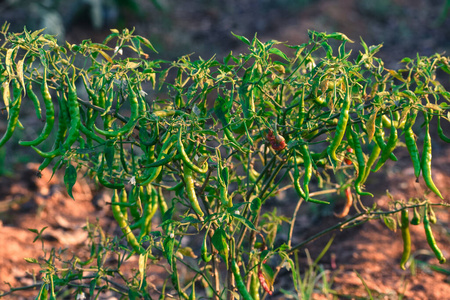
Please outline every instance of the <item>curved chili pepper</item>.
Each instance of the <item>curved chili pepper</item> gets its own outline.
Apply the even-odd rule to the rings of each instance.
[[[302,155],[304,162],[305,171],[303,181],[303,188],[305,196],[305,201],[309,201],[310,197],[309,196],[309,185],[312,175],[313,167],[309,149],[308,148],[307,144],[302,144],[304,145],[301,145],[299,150]]]
[[[195,191],[195,187],[194,180],[192,172],[192,169],[190,168],[185,164],[183,164],[184,177],[184,181],[186,186],[186,191],[193,210],[201,217],[205,216],[198,202],[198,200]]]
[[[431,174],[432,147],[431,142],[431,137],[429,131],[429,120],[426,113],[425,115],[426,123],[426,132],[424,140],[422,154],[421,163],[422,175],[427,186],[433,192],[442,199],[444,199],[440,192],[434,183]]]
[[[415,121],[417,115],[417,111],[416,110],[412,110],[408,115],[405,125],[404,129],[405,141],[406,146],[412,160],[413,164],[415,177],[418,179],[420,175],[421,167],[419,153],[416,143],[415,138],[414,131],[413,133],[412,127]]]
[[[41,108],[39,100],[37,96],[34,92],[32,88],[32,81],[30,80],[26,86],[26,91],[28,96],[32,101],[35,108],[35,112],[37,117],[40,119],[42,118],[41,112]]]
[[[59,149],[64,140],[67,130],[68,115],[67,111],[66,102],[63,98],[63,94],[60,96],[58,93],[58,101],[60,109],[58,121],[58,127],[55,140],[51,152],[43,152],[32,146],[30,146],[40,154],[40,155],[45,157],[44,161],[41,164],[37,170],[41,171],[46,168],[52,161],[54,157],[61,154],[60,149]]]
[[[375,142],[375,145],[367,162],[364,176],[362,182],[361,180],[361,184],[364,184],[366,181],[371,171],[372,166],[373,166],[376,161],[378,157],[381,152],[381,148]]]
[[[100,134],[105,136],[106,137],[115,137],[123,135],[126,135],[132,131],[136,124],[138,120],[139,114],[139,104],[138,99],[135,93],[131,87],[129,87],[130,102],[130,106],[131,114],[127,122],[124,126],[119,129],[110,131],[100,129],[94,125],[93,127],[95,131],[96,131]]]
[[[258,274],[258,278],[261,286],[267,294],[272,295],[273,292],[272,291],[267,283],[266,278],[265,278],[261,268],[259,265]]]
[[[449,143],[450,143],[450,138],[449,138],[445,135],[441,126],[440,119],[440,115],[438,118],[438,134],[439,136],[444,142]]]
[[[341,112],[338,123],[336,127],[336,132],[332,142],[327,148],[327,152],[334,167],[336,161],[339,161],[336,155],[336,151],[340,144],[345,134],[346,129],[349,117],[349,111],[351,104],[351,93],[349,84],[346,78],[346,94],[344,99],[344,103],[342,107]]]
[[[437,245],[434,237],[432,231],[427,212],[427,207],[425,207],[425,211],[423,219],[424,228],[426,236],[427,241],[431,249],[434,253],[440,264],[444,264],[446,262],[446,258],[444,256],[442,252]]]
[[[141,185],[145,186],[149,184],[155,180],[159,175],[161,171],[163,166],[159,164],[159,166],[151,168],[146,169],[149,170],[150,174],[144,174],[144,176],[140,178],[137,178],[137,180]],[[157,160],[159,161],[163,160],[167,153],[176,142],[177,141],[176,136],[170,136],[164,143],[159,154]]]
[[[356,179],[354,184],[355,186],[356,193],[360,195],[365,195],[373,197],[373,194],[372,194],[368,192],[363,192],[361,189],[361,185],[363,181],[365,174],[366,166],[364,157],[358,135],[357,134],[354,130],[352,126],[350,132],[351,133],[353,146],[357,160],[358,164],[358,175]]]
[[[208,169],[208,165],[206,161],[201,169],[200,167],[199,167],[194,164],[189,158],[185,151],[183,144],[181,140],[181,135],[182,131],[180,126],[180,128],[178,132],[178,138],[177,147],[183,161],[186,166],[195,171],[202,174],[206,173]]]
[[[374,171],[377,172],[384,164],[390,156],[397,144],[398,140],[398,135],[397,130],[395,126],[391,126],[389,139],[384,149],[379,145],[382,149],[381,156],[376,165]],[[391,122],[393,119],[392,113],[390,110]]]
[[[236,281],[236,286],[237,288],[244,300],[254,300],[253,298],[248,291],[244,282],[241,276],[238,265],[234,258],[232,258],[231,267],[233,273]]]
[[[74,143],[80,135],[79,129],[81,124],[80,117],[80,113],[77,94],[75,83],[71,83],[68,77],[68,84],[69,88],[68,95],[67,100],[68,98],[68,107],[70,119],[70,127],[65,141],[63,144],[63,148],[67,151]]]
[[[12,103],[11,101],[11,105],[9,114],[9,118],[7,126],[7,129],[0,141],[0,147],[2,147],[11,137],[14,132],[15,129],[18,122],[19,115],[21,103],[22,101],[22,97],[21,93],[16,93],[17,98],[15,96]],[[15,80],[14,79],[13,81],[13,85],[19,86],[19,90],[21,89],[19,83]],[[15,84],[15,81],[18,83]]]
[[[112,209],[113,215],[123,233],[126,238],[128,244],[132,247],[134,251],[140,254],[141,254],[145,253],[145,249],[140,245],[134,234],[131,230],[127,222],[127,220],[123,214],[119,205],[112,205]],[[115,203],[119,203],[119,198],[118,194],[117,189],[114,189],[114,193],[112,198],[112,202]]]
[[[402,235],[403,243],[403,251],[400,263],[401,268],[405,271],[405,265],[408,260],[410,256],[411,250],[411,240],[409,228],[409,217],[408,210],[409,209],[405,208],[401,211],[401,223],[400,227]]]
[[[414,207],[413,212],[413,218],[412,218],[410,223],[413,225],[419,225],[421,221],[421,218],[417,207]]]
[[[44,127],[41,133],[35,140],[29,141],[19,141],[19,144],[23,146],[35,146],[47,139],[51,132],[53,128],[55,119],[54,114],[55,114],[54,107],[47,83],[47,77],[46,75],[47,73],[45,69],[43,75],[43,80],[41,86],[41,93],[44,101],[46,112],[46,118]]]
[[[343,218],[347,216],[353,203],[353,198],[350,187],[347,187],[345,191],[346,199],[346,201],[343,209],[341,213],[337,214],[338,213],[334,213],[335,216],[339,218]]]

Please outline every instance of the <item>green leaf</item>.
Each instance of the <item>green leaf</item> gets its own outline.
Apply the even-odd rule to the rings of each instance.
[[[107,165],[110,170],[113,168],[114,158],[115,149],[113,143],[108,141],[104,151],[105,151],[104,153]]]
[[[47,69],[47,62],[46,53],[44,49],[40,48],[39,47],[39,51],[41,62],[45,69],[46,67]]]
[[[190,224],[201,223],[203,222],[199,220],[198,219],[191,216],[187,216],[187,217],[181,220],[180,223],[186,223]]]
[[[264,276],[264,277],[271,287],[273,285],[274,279],[274,272],[270,266],[264,263],[262,265],[262,272]]]
[[[139,273],[141,280],[139,288],[140,290],[142,287],[142,285],[146,276],[146,271],[148,256],[148,252],[144,253],[146,254],[140,254],[139,259]]]
[[[77,174],[76,169],[73,165],[69,164],[70,165],[66,168],[64,178],[64,183],[66,187],[68,193],[71,198],[74,199],[72,192],[73,185],[75,184],[77,178]]]
[[[145,38],[140,36],[136,36],[136,40],[137,39],[143,44],[150,49],[156,53],[158,53],[158,52],[153,46],[149,40]]]
[[[167,210],[164,214],[162,220],[164,222],[170,220],[172,220],[172,218],[174,210],[174,206],[173,206]]]
[[[229,172],[228,167],[225,166],[221,171],[221,177],[223,180],[226,186],[227,188],[229,184]]]
[[[173,260],[174,239],[174,238],[169,237],[168,235],[164,240],[163,244],[164,248],[164,250],[163,252],[170,266],[172,266]]]
[[[253,224],[249,220],[242,216],[238,214],[232,213],[231,215],[237,219],[239,221],[245,225],[245,226],[254,231],[257,231]]]
[[[89,285],[89,291],[90,295],[93,295],[94,294],[97,283],[98,278],[96,277],[92,280],[91,281]]]
[[[215,101],[214,106],[214,111],[219,120],[222,122],[222,126],[226,126],[228,123],[228,119],[226,115],[227,111],[228,113],[226,99],[220,96],[218,96]]]
[[[215,247],[226,263],[228,269],[228,250],[227,237],[225,232],[222,228],[218,228],[214,233],[214,234],[211,240],[214,247]]]
[[[397,228],[397,223],[395,219],[393,217],[389,216],[384,216],[384,218],[383,219],[385,224],[391,231],[396,232]]]
[[[333,55],[333,50],[331,46],[326,42],[322,42],[321,45],[324,49],[326,51],[326,55],[328,59],[331,59]]]
[[[195,259],[196,257],[197,259],[197,254],[196,256],[192,248],[190,247],[180,247],[177,252],[181,253],[184,256],[190,257]]]
[[[250,45],[250,41],[246,38],[242,36],[237,35],[232,32],[231,32],[233,36],[237,38],[241,41],[248,45]]]
[[[251,209],[252,214],[256,214],[257,212],[260,208],[262,203],[261,204],[261,199],[258,197],[257,197],[253,199],[250,206],[250,211]]]
[[[353,43],[355,42],[353,41],[346,36],[345,34],[337,32],[336,32],[326,35],[326,38],[332,38],[337,40]]]
[[[287,55],[282,52],[282,51],[277,48],[270,48],[269,53],[277,55],[281,57],[287,61],[291,61],[290,60],[287,56]]]
[[[34,263],[38,264],[39,263],[37,259],[33,258],[26,258],[25,256],[24,260],[29,263]]]

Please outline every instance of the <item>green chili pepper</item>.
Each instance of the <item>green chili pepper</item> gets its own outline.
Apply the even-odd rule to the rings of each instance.
[[[260,284],[258,277],[255,271],[251,274],[250,293],[254,300],[260,300],[259,290]]]
[[[17,124],[19,116],[20,108],[22,99],[21,92],[14,100],[10,103],[11,105],[9,114],[9,118],[6,131],[0,141],[0,147],[2,147],[11,137],[12,136]],[[14,81],[13,79],[13,85],[14,83],[15,79]]]
[[[427,186],[433,192],[442,199],[444,199],[440,192],[433,182],[431,174],[431,168],[432,152],[431,137],[429,131],[429,120],[427,114],[425,114],[426,123],[426,134],[424,139],[422,155],[421,162],[422,175]]]
[[[219,184],[219,190],[220,200],[223,206],[226,207],[232,207],[233,205],[231,200],[229,196],[228,195],[228,190],[226,186],[222,185]]]
[[[84,85],[89,97],[92,99],[92,103],[97,106],[99,104],[98,101],[98,96],[94,90],[89,86],[86,78],[84,74],[81,75],[83,76],[81,76],[83,80]]]
[[[195,287],[195,281],[192,282],[192,287],[191,294],[189,296],[189,300],[196,300]]]
[[[70,119],[70,128],[68,132],[67,137],[62,147],[67,151],[73,144],[78,138],[80,134],[79,130],[81,122],[80,119],[80,113],[76,88],[75,84],[70,82],[70,80],[68,77],[68,84],[69,88],[68,95],[68,107]]]
[[[5,80],[2,84],[2,88],[1,86],[2,92],[3,100],[6,107],[7,114],[8,116],[9,119],[9,111],[11,104],[10,86],[9,88],[10,81],[9,80]]]
[[[158,194],[157,198],[158,202],[158,206],[160,210],[161,214],[162,217],[168,209],[168,207],[166,201],[165,201],[163,192],[161,187],[159,187],[158,190]]]
[[[32,88],[32,81],[30,80],[26,86],[26,91],[28,96],[32,101],[35,108],[35,112],[37,117],[40,119],[42,118],[41,112],[41,108],[39,100],[37,96],[34,92]]]
[[[200,167],[199,167],[194,164],[189,158],[185,151],[183,144],[181,140],[182,128],[181,130],[181,126],[178,132],[178,140],[177,145],[178,151],[180,154],[184,164],[191,169],[199,173],[205,174],[208,170],[208,165],[206,161],[201,169]]]
[[[88,138],[95,141],[101,145],[106,143],[106,141],[98,136],[93,132],[86,127],[81,123],[79,129],[81,133],[82,133]]]
[[[126,190],[124,189],[126,188],[122,189],[119,195],[119,200],[121,211],[125,219],[128,219],[128,212],[127,208],[128,202],[128,196]]]
[[[128,121],[124,126],[117,130],[107,131],[109,130],[102,130],[98,128],[94,125],[94,128],[98,133],[103,135],[107,137],[115,137],[129,134],[134,128],[138,120],[139,114],[139,103],[136,95],[130,85],[129,89],[130,101],[130,106],[131,114]],[[107,129],[106,126],[105,129]]]
[[[429,221],[430,223],[435,224],[437,223],[437,219],[433,209],[431,205],[429,203],[427,206]]]
[[[300,197],[307,200],[306,195],[301,186],[299,180],[300,176],[299,173],[299,169],[297,164],[297,160],[294,156],[294,180],[293,178],[294,187],[299,197]],[[329,204],[329,202],[311,198],[308,197],[308,202],[311,202],[319,204]]]
[[[413,225],[419,225],[421,221],[421,218],[417,207],[414,207],[413,212],[413,218],[412,218],[410,223]]]
[[[43,80],[41,86],[41,93],[45,104],[46,114],[46,118],[44,127],[41,133],[35,140],[31,141],[20,141],[19,144],[23,146],[35,146],[47,139],[51,132],[53,128],[55,119],[54,114],[55,114],[54,107],[47,83],[46,69],[44,71],[43,76]]]
[[[223,128],[224,134],[231,144],[240,151],[246,153],[250,150],[241,147],[239,143],[236,139],[231,131],[228,127],[225,127]]]
[[[367,162],[363,179],[360,184],[364,184],[366,181],[371,171],[372,166],[373,166],[377,159],[381,151],[381,148],[375,142],[375,145]]]
[[[156,144],[158,140],[159,134],[159,122],[154,122],[155,126],[152,130],[152,131],[151,135],[149,135],[145,124],[141,124],[141,126],[139,129],[139,133],[140,143],[148,147]],[[143,122],[143,119],[139,120],[141,121],[142,120]]]
[[[232,258],[231,267],[233,273],[236,281],[236,286],[239,292],[240,293],[244,300],[253,300],[253,298],[247,290],[246,286],[241,276],[238,265],[234,258]]]
[[[305,170],[303,181],[303,188],[305,196],[305,201],[309,201],[310,197],[309,196],[309,185],[312,175],[313,167],[309,149],[308,148],[307,144],[302,144],[299,149],[302,156],[304,162]]]
[[[45,158],[43,165],[41,170],[45,168],[53,158],[57,156],[62,154],[61,147],[64,141],[66,134],[68,126],[69,115],[68,110],[66,103],[66,99],[64,99],[65,95],[64,93],[59,94],[58,91],[58,103],[60,108],[58,120],[58,129],[56,134],[56,138],[53,145],[52,150],[48,152],[44,152],[40,150],[33,146],[31,146],[39,155]]]
[[[398,135],[395,126],[391,126],[389,139],[384,149],[381,146],[382,150],[381,156],[376,165],[374,171],[377,172],[384,164],[390,156],[397,144],[398,140]],[[391,120],[393,119],[392,112],[390,111]]]
[[[208,254],[207,241],[206,242],[207,235],[206,233],[202,243],[201,252],[201,257],[203,261],[207,263],[211,261],[212,257],[212,254]]]
[[[441,126],[440,119],[440,115],[438,118],[438,134],[439,136],[444,142],[449,143],[450,143],[450,138],[449,138],[445,135]]]
[[[145,249],[140,245],[134,234],[131,230],[127,222],[127,220],[123,214],[119,205],[112,205],[112,209],[113,215],[122,231],[126,238],[128,243],[133,249],[137,253],[141,254],[145,253]],[[112,202],[114,203],[119,202],[119,198],[118,194],[117,189],[114,189],[114,193],[112,198]]]
[[[150,171],[150,174],[146,174],[142,177],[141,178],[137,178],[137,183],[138,181],[141,185],[145,186],[149,184],[155,180],[159,175],[162,169],[162,165],[157,167],[146,169]],[[158,161],[162,160],[163,158],[171,148],[177,141],[176,136],[171,136],[170,138],[165,141],[158,156]]]
[[[56,138],[53,145],[51,152],[43,152],[38,149],[38,153],[41,153],[41,156],[46,155],[43,157],[47,156],[41,164],[37,170],[41,171],[46,168],[52,161],[54,157],[61,154],[60,149],[59,149],[64,140],[66,134],[67,128],[68,116],[66,104],[64,99],[62,97],[64,96],[58,94],[58,101],[60,109],[58,120],[58,129],[56,134]],[[34,148],[34,146],[30,146],[36,150],[38,148]]]
[[[405,208],[401,211],[401,223],[400,227],[402,235],[403,243],[403,251],[400,263],[401,268],[405,271],[405,265],[408,260],[410,256],[411,250],[411,240],[409,228],[409,219],[408,210],[409,209]]]
[[[141,186],[141,190],[140,197],[144,204],[143,216],[141,217],[143,220],[141,227],[141,231],[138,239],[141,240],[142,237],[148,234],[151,230],[151,222],[153,217],[156,212],[158,207],[157,202],[157,193],[154,187],[150,185],[144,187]]]
[[[184,179],[184,183],[185,181],[187,195],[193,209],[200,217],[201,217],[205,216],[198,202],[197,196],[196,196],[194,180],[192,172],[192,169],[187,166],[187,165],[183,163]]]
[[[336,127],[336,131],[335,136],[330,144],[327,149],[328,154],[334,167],[338,159],[336,155],[336,151],[340,144],[345,134],[346,129],[349,117],[349,111],[351,104],[351,93],[349,84],[346,78],[346,92],[343,106],[342,107],[341,112],[338,123]]]
[[[425,212],[423,218],[424,229],[425,231],[427,241],[431,249],[434,253],[440,264],[444,264],[446,261],[446,259],[441,251],[438,247],[434,238],[431,227],[428,217],[427,209],[425,206]]]
[[[405,139],[405,143],[412,160],[413,164],[415,177],[418,179],[420,175],[421,167],[419,153],[416,143],[415,138],[414,131],[413,133],[412,127],[415,121],[417,115],[417,111],[413,109],[408,115],[406,123],[404,129]]]
[[[361,189],[361,184],[363,181],[365,175],[366,169],[365,161],[361,145],[357,134],[351,126],[350,131],[352,139],[353,147],[357,159],[358,165],[358,175],[355,181],[355,189],[357,194],[361,195],[365,195],[373,197],[372,193],[367,192],[363,192]]]
[[[141,208],[141,204],[139,188],[138,186],[133,186],[130,196],[131,198],[129,202],[134,203],[134,205],[132,206],[130,206],[130,213],[136,222],[141,219],[141,215],[139,211],[139,210],[143,210]]]
[[[105,187],[113,189],[120,189],[124,188],[124,184],[122,183],[112,183],[107,181],[104,177],[104,155],[102,154],[100,158],[100,163],[99,167],[97,171],[97,178],[100,184],[104,186]]]
[[[145,168],[153,168],[165,165],[172,161],[176,153],[176,150],[170,154],[164,155],[162,159],[156,161],[149,164],[142,166]]]
[[[381,123],[378,118],[377,121],[377,126],[375,132],[375,140],[376,144],[380,147],[381,151],[384,151],[386,144],[384,141],[384,131]],[[393,161],[398,161],[398,160],[394,154],[394,153],[391,152],[391,154],[389,154],[389,158]]]

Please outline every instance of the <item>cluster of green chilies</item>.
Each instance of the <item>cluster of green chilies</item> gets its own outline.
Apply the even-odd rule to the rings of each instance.
[[[413,217],[410,221],[408,208],[403,207],[400,214],[400,225],[401,233],[403,241],[403,250],[400,262],[400,267],[405,270],[410,257],[411,251],[411,237],[409,228],[409,224],[415,225],[419,225],[423,218],[423,223],[426,239],[429,246],[440,263],[443,264],[447,261],[442,252],[437,245],[432,231],[430,223],[436,223],[437,221],[433,211],[432,206],[427,202],[424,206],[423,215],[422,219],[417,207],[414,207],[413,212],[414,212]]]
[[[428,188],[439,197],[443,198],[431,177],[431,150],[430,121],[437,117],[439,138],[450,143],[441,126],[447,106],[430,103],[431,95],[448,99],[450,94],[431,79],[422,84],[417,78],[432,78],[433,69],[419,70],[419,63],[401,74],[391,70],[384,72],[380,61],[377,68],[371,65],[375,59],[369,50],[354,64],[350,63],[344,48],[340,46],[338,57],[331,55],[322,38],[309,44],[293,58],[288,58],[271,44],[255,43],[251,56],[229,58],[223,64],[213,60],[193,62],[184,57],[164,70],[158,62],[149,62],[143,59],[106,60],[104,64],[98,63],[92,54],[93,64],[88,71],[68,63],[56,64],[46,52],[30,53],[41,59],[40,69],[25,66],[25,56],[17,63],[12,62],[14,51],[7,51],[1,86],[7,118],[7,128],[0,141],[0,148],[9,140],[20,123],[18,119],[21,105],[28,98],[33,105],[36,116],[45,123],[34,139],[18,142],[23,146],[31,147],[44,158],[39,170],[46,168],[58,157],[57,167],[77,162],[79,167],[88,166],[90,175],[102,186],[112,189],[112,212],[132,251],[143,255],[149,252],[142,246],[146,236],[150,234],[153,216],[159,209],[163,217],[168,210],[162,191],[177,195],[172,200],[172,210],[177,205],[187,208],[186,215],[204,225],[206,232],[200,249],[203,262],[213,264],[217,258],[214,248],[227,263],[236,281],[236,287],[246,300],[259,297],[256,272],[245,274],[249,281],[246,285],[236,260],[244,262],[234,253],[228,256],[228,245],[238,232],[236,251],[240,251],[246,230],[259,225],[260,206],[288,181],[286,187],[295,189],[300,200],[321,204],[330,202],[313,198],[312,184],[317,178],[321,189],[326,175],[328,185],[346,193],[348,203],[352,204],[352,190],[359,196],[374,196],[363,189],[370,173],[379,171],[389,159],[396,161],[395,151],[403,139],[411,158],[417,180],[421,174]],[[164,252],[171,267],[173,284],[181,296],[185,295],[179,286],[174,249],[174,227],[164,225]],[[400,267],[405,268],[410,255],[408,213],[405,209],[401,216],[400,226],[405,244]],[[434,240],[429,224],[432,220],[429,207],[423,217],[427,240],[440,262],[446,261]],[[323,45],[328,57],[315,65],[311,53]],[[338,179],[343,174],[351,179],[332,183],[328,171],[333,171]],[[289,63],[274,62],[268,53],[277,55]],[[152,81],[154,90],[143,90],[146,79]],[[416,141],[416,134],[423,138],[421,156]],[[412,224],[420,224],[420,215],[415,209]],[[157,73],[161,86],[169,90],[155,90]],[[176,70],[175,79],[166,79],[170,70]],[[436,61],[444,68],[449,63],[439,57]],[[425,121],[422,127],[414,123],[422,117]],[[255,258],[249,265],[262,264]],[[155,96],[158,91],[166,94],[160,98]],[[40,97],[33,90],[40,86]],[[427,84],[433,84],[437,89],[431,90]],[[44,118],[39,98],[43,100]],[[409,72],[408,81],[401,76]],[[62,65],[71,65],[66,69],[59,69]],[[251,294],[247,292],[247,286],[252,286]],[[409,90],[417,84],[416,92]]]

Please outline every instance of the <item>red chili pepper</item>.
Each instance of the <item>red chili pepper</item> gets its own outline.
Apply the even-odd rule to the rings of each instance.
[[[286,145],[284,137],[278,134],[275,136],[273,135],[273,131],[271,130],[270,129],[266,137],[267,139],[270,143],[272,147],[275,151],[280,151],[287,147],[286,146]]]
[[[346,158],[345,156],[344,161],[347,165],[351,165],[352,163],[352,162],[347,156]],[[348,146],[347,151],[348,153],[352,153],[354,152],[353,148],[349,147]]]
[[[286,145],[285,141],[281,141],[281,142],[278,143],[278,142],[271,143],[272,148],[276,151],[280,151],[283,150],[286,146]]]
[[[273,135],[273,131],[271,130],[269,130],[268,134],[266,136],[267,140],[271,143],[275,142],[275,136]]]
[[[258,278],[260,282],[261,285],[266,292],[270,295],[272,295],[273,292],[271,290],[268,285],[263,273],[261,269],[261,267],[259,267],[258,274]]]
[[[342,212],[338,214],[336,212],[334,215],[339,218],[343,218],[347,216],[353,203],[353,199],[351,189],[350,187],[347,187],[345,191],[346,198],[346,202]]]

